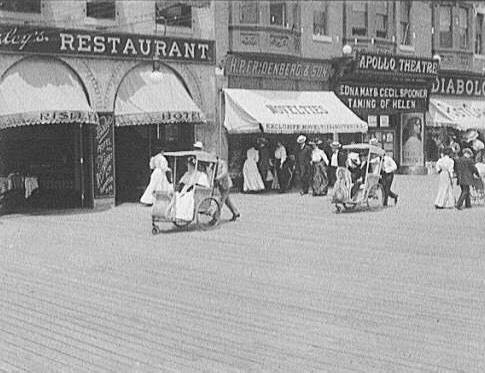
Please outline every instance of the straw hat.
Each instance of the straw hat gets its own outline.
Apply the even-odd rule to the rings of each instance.
[[[369,142],[369,144],[375,146],[379,146],[380,144],[378,140],[376,139],[378,138],[371,138]]]
[[[471,158],[473,155],[473,153],[471,149],[467,148],[465,148],[465,150],[464,148],[462,152],[464,156],[465,155],[469,155]]]
[[[337,149],[341,147],[341,144],[337,141],[333,141],[330,146],[331,146],[332,149]]]
[[[302,135],[300,135],[299,137],[298,135],[297,142],[298,144],[302,144],[305,143],[306,139],[307,139],[306,136]]]
[[[477,131],[475,130],[469,130],[465,135],[465,140],[466,142],[470,142],[478,138],[479,135]]]
[[[202,150],[203,148],[203,143],[201,141],[197,141],[193,144],[193,148],[197,150]]]

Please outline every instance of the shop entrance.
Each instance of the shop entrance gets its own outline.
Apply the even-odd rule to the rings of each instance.
[[[0,179],[5,195],[3,202],[3,208],[8,212],[15,212],[28,210],[45,209],[88,208],[93,207],[93,163],[92,154],[94,126],[90,125],[70,124],[53,125],[51,124],[8,128],[0,131]]]
[[[158,153],[162,150],[167,151],[190,150],[194,140],[194,134],[193,125],[189,124],[184,124],[162,125],[152,124],[150,125],[128,126],[123,126],[115,128],[115,162],[116,168],[115,172],[116,178],[116,203],[119,204],[125,202],[138,202],[145,189],[149,182],[151,173],[149,166],[150,157]]]

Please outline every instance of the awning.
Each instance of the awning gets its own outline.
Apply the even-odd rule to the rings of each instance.
[[[461,130],[474,129],[485,129],[485,100],[461,99],[444,97],[430,98],[430,114],[431,120],[427,125],[438,127],[453,127]]]
[[[191,98],[183,84],[174,73],[167,68],[162,66],[160,72],[152,73],[152,66],[141,66],[134,69],[123,79],[118,92],[115,104],[115,122],[117,126],[155,124],[196,123],[204,123],[204,115]]]
[[[74,72],[61,62],[54,59],[34,57],[23,60],[12,67],[7,71],[0,83],[0,129],[25,125],[71,123],[97,123],[97,116],[90,106],[84,88]]]
[[[284,133],[288,134],[303,133],[342,133],[367,132],[367,124],[343,104],[333,92],[323,91],[280,91],[233,89],[224,89],[225,103],[225,117],[224,124],[230,133],[254,133],[262,131],[266,133]]]

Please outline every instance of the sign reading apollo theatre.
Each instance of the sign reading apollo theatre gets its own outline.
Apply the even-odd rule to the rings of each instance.
[[[215,58],[214,41],[147,36],[134,34],[121,34],[47,28],[41,27],[31,27],[4,25],[0,25],[0,52],[24,53],[97,57],[118,58],[151,59],[158,54],[161,59],[203,63],[214,63]]]

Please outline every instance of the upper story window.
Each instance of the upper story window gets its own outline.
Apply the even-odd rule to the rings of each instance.
[[[352,11],[353,15],[352,30],[352,36],[367,36],[368,20],[368,15],[367,4],[362,1],[356,1],[352,3]]]
[[[468,12],[468,8],[459,7],[459,21],[458,25],[459,29],[459,45],[460,49],[468,49],[469,45],[469,41]]]
[[[86,16],[92,18],[99,19],[103,19],[114,20],[116,17],[116,6],[114,0],[110,1],[94,0],[88,0],[86,4]]]
[[[452,6],[440,6],[439,11],[439,43],[440,47],[447,48],[452,48],[453,44],[452,35]]]
[[[178,3],[164,8],[164,2],[156,2],[156,23],[165,25],[166,26],[174,26],[192,28],[192,9],[190,5]]]
[[[475,33],[475,50],[474,50],[476,54],[483,54],[484,49],[483,48],[483,36],[484,18],[484,14],[482,13],[478,13],[476,18]]]
[[[23,13],[41,13],[41,0],[0,0],[0,11],[18,12]]]
[[[400,38],[401,36],[400,43],[402,45],[411,45],[411,27],[410,18],[412,2],[410,1],[402,1],[400,4],[401,8],[400,9]]]
[[[327,10],[327,6],[325,5],[322,10],[314,11],[313,16],[313,34],[316,35],[328,35],[328,31]]]
[[[379,1],[381,2],[376,2],[376,37],[383,38],[387,38],[388,36],[388,2],[386,1]]]
[[[286,21],[286,4],[281,2],[271,2],[270,5],[270,25],[283,26],[285,26],[287,22]]]
[[[293,6],[293,30],[300,30],[300,20],[301,16],[300,7],[298,3],[294,3]]]
[[[255,1],[241,1],[240,8],[240,23],[243,24],[258,24],[259,22],[259,10],[258,3]]]

